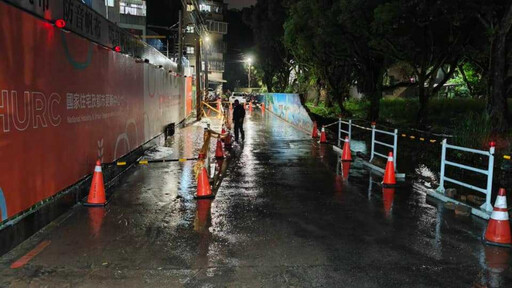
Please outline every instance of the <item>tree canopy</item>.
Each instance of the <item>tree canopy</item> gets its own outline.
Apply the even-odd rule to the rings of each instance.
[[[416,121],[421,128],[428,128],[428,100],[437,94],[453,76],[461,77],[471,93],[484,94],[488,101],[488,113],[497,132],[508,129],[508,110],[506,100],[512,91],[512,79],[507,75],[512,75],[511,54],[512,1],[503,0],[283,0],[258,0],[251,21],[259,64],[263,74],[264,83],[270,89],[284,91],[289,82],[290,70],[294,79],[292,88],[303,90],[310,86],[327,91],[327,105],[337,104],[343,112],[343,102],[349,95],[349,88],[356,87],[371,103],[368,115],[372,121],[379,117],[379,103],[384,91],[389,91],[401,87],[413,87],[420,103]],[[411,74],[397,83],[389,83],[389,70],[396,65],[407,67]],[[481,90],[481,83],[488,88]],[[476,75],[467,71],[479,71]]]

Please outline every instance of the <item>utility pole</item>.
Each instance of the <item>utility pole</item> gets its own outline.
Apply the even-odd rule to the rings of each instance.
[[[208,91],[209,85],[209,78],[208,80],[209,74],[209,64],[208,60],[209,48],[209,41],[204,41],[206,42],[204,46],[205,48],[205,87],[206,95],[209,96],[209,89]]]
[[[180,74],[184,74],[182,62],[183,54],[183,13],[181,9],[179,12],[179,21],[178,42],[179,49],[178,56],[178,70]]]
[[[196,40],[195,50],[196,64],[196,117],[197,121],[201,121],[201,110],[202,100],[201,93],[202,95],[201,86],[201,42],[200,36],[198,33]]]

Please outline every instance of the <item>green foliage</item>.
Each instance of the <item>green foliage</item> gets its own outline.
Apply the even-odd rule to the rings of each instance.
[[[491,131],[490,119],[486,113],[469,112],[471,113],[467,113],[457,121],[455,126],[453,144],[465,147],[469,147],[478,149],[485,146],[485,144],[489,142]]]
[[[461,65],[455,73],[453,78],[447,84],[455,84],[457,85],[454,90],[454,97],[461,97],[465,98],[470,97],[478,97],[485,94],[486,82],[481,73],[477,72],[477,68],[471,63],[468,62],[463,65],[461,71]]]
[[[339,106],[335,105],[332,107],[326,107],[321,101],[318,106],[314,106],[312,102],[307,102],[306,105],[311,112],[317,115],[319,115],[326,118],[336,118],[341,114],[341,110]]]
[[[352,99],[350,99],[346,101],[345,100],[344,105],[345,109],[351,114],[354,119],[366,119],[367,117],[368,110],[370,106],[370,105],[369,101]]]

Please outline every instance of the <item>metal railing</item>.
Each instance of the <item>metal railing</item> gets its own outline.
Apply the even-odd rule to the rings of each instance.
[[[341,147],[341,141],[345,142],[346,141],[343,137],[342,139],[342,133],[346,134],[348,137],[350,142],[351,138],[352,132],[352,120],[344,121],[340,118],[339,117],[338,126],[338,147]],[[347,130],[343,130],[342,128],[342,124],[344,124],[348,125],[348,126]]]
[[[376,125],[372,123],[372,136],[371,149],[370,162],[373,160],[374,156],[378,156],[387,159],[389,155],[385,155],[375,151],[375,146],[378,145],[386,147],[393,149],[393,159],[395,171],[397,170],[397,151],[398,133],[398,129],[394,129],[394,131],[392,132],[376,129]],[[393,143],[391,144],[383,142],[384,140],[380,141],[376,139],[377,134],[382,134],[386,135],[393,136]]]
[[[444,183],[449,182],[480,192],[486,195],[486,200],[484,204],[479,207],[488,212],[492,212],[493,208],[491,204],[492,183],[493,177],[494,155],[495,151],[495,147],[491,146],[488,151],[479,150],[468,148],[447,144],[447,140],[445,138],[442,142],[441,168],[440,177],[440,184],[437,191],[443,194],[445,193]],[[487,170],[481,169],[458,163],[446,160],[446,153],[447,149],[451,149],[486,156],[489,158]],[[445,175],[445,169],[446,165],[463,169],[485,175],[487,176],[487,184],[485,189],[457,180],[450,178]]]

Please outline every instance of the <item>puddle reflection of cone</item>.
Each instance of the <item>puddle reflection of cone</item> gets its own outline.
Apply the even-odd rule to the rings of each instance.
[[[323,161],[326,153],[326,147],[323,145],[321,145],[319,150],[320,152],[320,157]]]
[[[313,158],[316,158],[318,155],[318,148],[315,143],[312,143],[311,148],[311,154]]]
[[[501,280],[500,274],[506,271],[510,266],[509,262],[510,258],[510,249],[502,247],[492,246],[484,246],[485,258],[485,263],[489,272],[488,283],[490,287],[500,287]]]
[[[317,123],[315,120],[313,123],[312,138],[318,138],[318,132]]]
[[[252,112],[253,111],[253,107],[252,102],[253,101],[249,102],[249,112]]]
[[[87,201],[84,205],[89,206],[106,206],[106,198],[102,171],[101,164],[100,160],[97,160],[93,174],[91,185],[88,196]]]
[[[484,242],[487,244],[507,247],[511,247],[512,241],[511,237],[511,233],[508,210],[507,211],[506,193],[505,189],[501,188],[496,199],[494,208],[489,221],[484,237]]]
[[[231,134],[229,133],[226,135],[226,139],[225,137],[224,142],[225,148],[229,149],[232,148]]]
[[[216,170],[218,171],[218,175],[221,176],[223,163],[224,163],[224,159],[220,158],[221,159],[217,159],[216,165],[217,164]]]
[[[217,140],[216,147],[215,158],[218,159],[223,159],[224,157],[223,147],[220,138]]]
[[[261,105],[261,109],[262,113],[265,113],[265,103],[262,103]]]
[[[391,212],[393,204],[394,199],[395,189],[393,188],[382,188],[382,196],[384,208],[385,213],[387,217],[391,216]]]
[[[198,232],[203,232],[209,228],[209,224],[211,220],[211,206],[212,200],[206,199],[202,199],[204,200],[198,200],[197,203],[197,208],[196,215],[194,223],[194,230]]]
[[[336,175],[335,182],[335,190],[337,193],[341,193],[342,191],[343,184],[343,180],[342,176],[338,175]]]
[[[327,143],[325,128],[322,126],[321,130],[320,143]]]
[[[350,140],[348,136],[345,139],[344,146],[342,151],[342,155],[341,160],[344,161],[352,161],[351,155],[350,144]]]
[[[101,229],[101,228],[106,212],[104,207],[92,207],[88,208],[89,219],[89,223],[91,231],[91,235],[98,236]]]
[[[342,167],[342,171],[343,179],[347,180],[349,177],[351,163],[349,162],[343,162],[341,163]]]
[[[205,167],[202,167],[202,168],[199,174],[197,182],[197,193],[194,198],[197,199],[205,199],[214,198],[209,181],[209,177],[207,171]]]
[[[389,152],[388,156],[388,160],[386,166],[385,172],[382,184],[386,187],[391,187],[396,185],[396,181],[394,167],[393,153]]]

